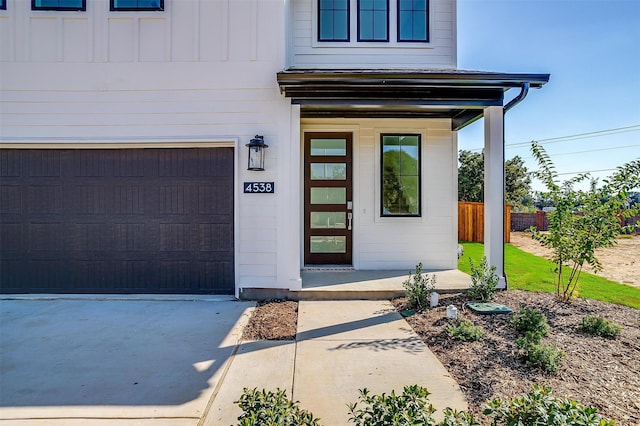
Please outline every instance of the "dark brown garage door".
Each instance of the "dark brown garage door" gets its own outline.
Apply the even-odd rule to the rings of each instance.
[[[229,294],[234,292],[233,178],[233,148],[208,149],[37,150],[0,150],[0,288],[3,293],[82,293]]]

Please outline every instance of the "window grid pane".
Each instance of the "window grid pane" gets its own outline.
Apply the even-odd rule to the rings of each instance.
[[[388,41],[388,0],[358,0],[358,17],[359,27],[358,41]]]
[[[318,5],[319,10],[318,41],[349,41],[348,23],[349,19],[348,0],[319,0]]]
[[[382,175],[381,192],[382,216],[420,216],[420,135],[382,135]]]
[[[164,0],[111,0],[111,11],[160,11],[164,10]]]
[[[342,236],[310,236],[310,253],[346,253],[346,237]]]
[[[0,0],[0,10],[6,10],[6,0]]]
[[[398,41],[428,42],[428,5],[427,0],[398,0]]]
[[[32,0],[32,10],[65,10],[86,11],[86,0]],[[6,9],[6,0],[3,0],[3,4],[5,4]]]

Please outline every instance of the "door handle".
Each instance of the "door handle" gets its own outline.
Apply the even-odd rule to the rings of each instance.
[[[352,229],[352,219],[353,215],[350,211],[347,215],[348,221],[348,228],[347,228],[350,232]]]

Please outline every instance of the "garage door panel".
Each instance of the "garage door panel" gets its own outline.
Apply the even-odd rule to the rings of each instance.
[[[0,172],[4,174],[0,188],[0,286],[3,293],[30,292],[75,293],[230,293],[234,292],[233,195],[233,148],[210,149],[56,150],[0,150]]]

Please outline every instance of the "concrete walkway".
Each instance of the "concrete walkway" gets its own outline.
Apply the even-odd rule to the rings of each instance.
[[[296,342],[241,342],[205,419],[205,425],[235,425],[241,410],[233,403],[241,394],[244,387],[274,390],[278,387],[287,391],[287,395],[300,402],[301,407],[309,410],[327,426],[348,424],[348,410],[346,404],[358,400],[358,389],[366,387],[375,393],[389,392],[393,389],[400,393],[405,385],[418,384],[427,388],[432,392],[430,400],[440,413],[446,406],[466,410],[467,404],[457,384],[433,354],[387,301],[301,301],[299,307],[298,333]]]
[[[357,401],[358,389],[366,387],[375,393],[401,391],[405,385],[420,384],[432,392],[431,401],[439,411],[448,406],[464,410],[466,403],[456,383],[431,352],[387,301],[300,301],[297,341],[284,342],[248,342],[240,339],[254,303],[223,300],[164,298],[159,300],[133,296],[129,298],[29,298],[0,300],[0,424],[15,425],[204,425],[227,426],[236,424],[241,411],[234,402],[241,396],[244,387],[274,390],[280,388],[320,418],[323,425],[348,425],[347,403]]]

